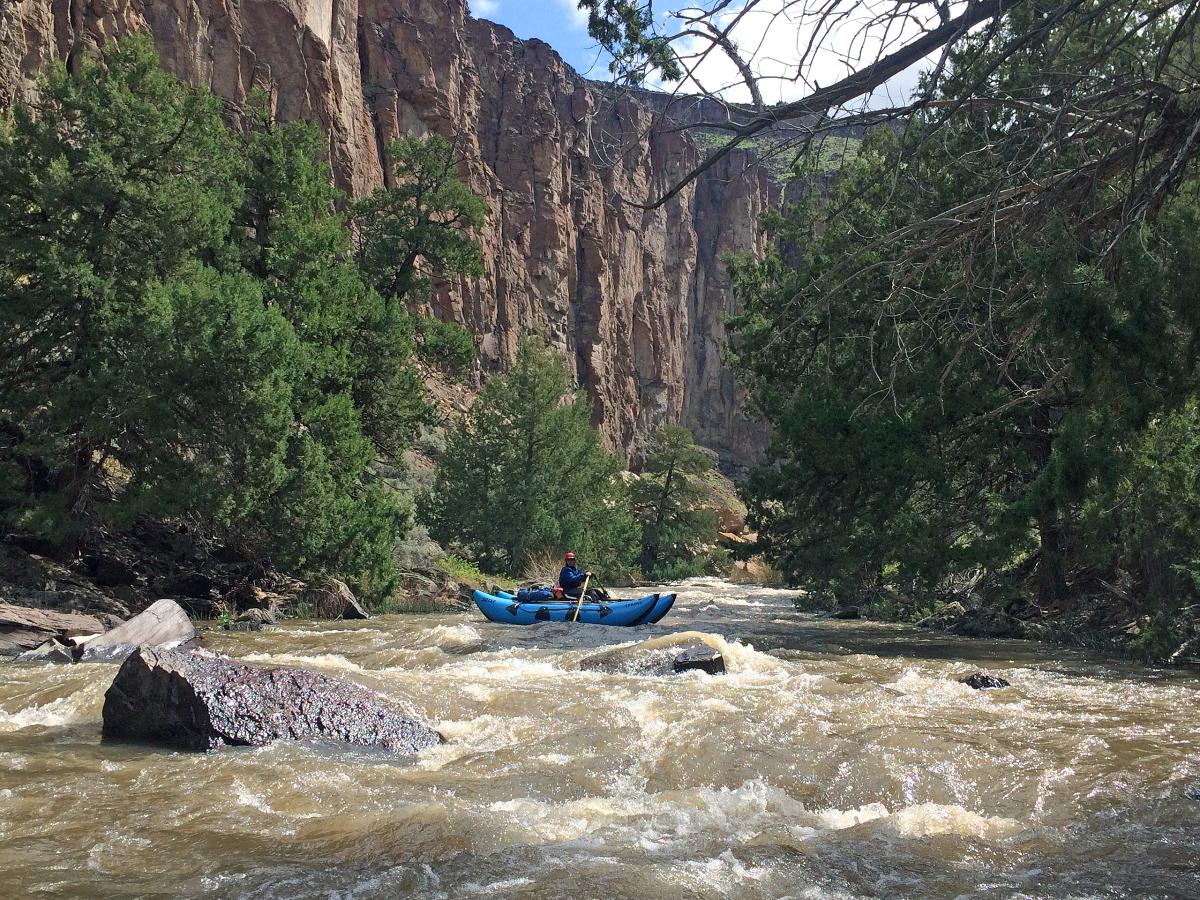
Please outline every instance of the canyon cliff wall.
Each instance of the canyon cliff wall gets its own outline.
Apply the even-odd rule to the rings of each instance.
[[[465,0],[1,0],[0,5],[0,107],[33,91],[31,76],[56,58],[68,60],[105,39],[132,32],[150,32],[168,69],[191,83],[205,85],[236,107],[256,85],[270,90],[279,117],[314,121],[326,131],[335,178],[347,192],[360,196],[383,181],[382,150],[397,135],[436,132],[457,143],[463,177],[490,205],[482,236],[486,273],[482,279],[443,286],[431,301],[437,316],[463,323],[478,336],[482,373],[502,371],[523,334],[538,333],[562,350],[593,402],[609,448],[636,458],[648,437],[663,422],[681,421],[730,464],[748,463],[764,444],[763,428],[747,420],[722,353],[732,298],[720,255],[756,246],[758,216],[780,191],[767,171],[735,152],[659,210],[646,212],[632,204],[667,186],[701,158],[689,134],[654,125],[668,98],[646,92],[628,92],[586,80],[541,41],[521,41],[504,27],[469,17]],[[679,117],[696,116],[699,105],[689,105]]]

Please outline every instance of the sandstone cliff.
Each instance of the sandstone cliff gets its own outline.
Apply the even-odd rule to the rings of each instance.
[[[169,70],[238,104],[255,85],[270,89],[280,117],[314,120],[329,134],[329,153],[339,184],[353,195],[367,191],[382,181],[381,150],[397,134],[436,132],[456,141],[462,157],[462,174],[492,207],[482,238],[487,274],[477,282],[446,285],[433,300],[438,315],[466,324],[479,338],[483,372],[502,370],[523,333],[537,332],[562,348],[593,402],[610,448],[636,456],[646,437],[663,421],[682,421],[730,463],[746,462],[762,444],[763,430],[744,419],[731,374],[721,361],[725,320],[732,303],[720,254],[754,246],[758,216],[779,190],[765,170],[749,169],[745,155],[736,153],[659,211],[644,212],[620,198],[641,199],[670,182],[700,157],[688,134],[652,126],[667,100],[645,92],[622,92],[580,77],[544,42],[519,40],[506,28],[469,17],[465,0],[6,0],[0,7],[0,106],[32,89],[28,76],[55,58],[70,58],[98,41],[133,31],[150,31]]]

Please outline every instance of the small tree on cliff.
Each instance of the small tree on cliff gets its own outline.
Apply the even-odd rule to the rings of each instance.
[[[384,298],[422,298],[429,293],[434,278],[462,275],[475,276],[482,274],[480,247],[468,232],[483,225],[487,209],[485,202],[458,179],[455,153],[451,144],[436,134],[424,138],[402,137],[388,146],[388,159],[392,167],[391,186],[380,189],[352,206],[357,232],[356,253],[362,272]]]
[[[392,169],[389,184],[354,204],[352,210],[356,236],[355,255],[364,277],[385,300],[390,313],[399,315],[427,299],[435,279],[482,275],[481,249],[471,232],[484,224],[487,203],[459,180],[454,147],[440,135],[421,137],[402,137],[388,146],[388,159]],[[423,360],[455,377],[462,377],[475,358],[473,335],[457,324],[415,315],[406,318],[414,331],[417,351]],[[377,395],[376,402],[386,399],[386,395]]]
[[[660,430],[645,464],[645,472],[631,487],[636,512],[642,527],[642,546],[640,562],[643,573],[648,576],[659,576],[677,573],[698,561],[702,564],[692,568],[703,569],[704,548],[714,541],[716,534],[716,516],[714,510],[698,508],[706,493],[697,478],[711,469],[711,462],[694,440],[690,431],[682,425],[668,425]]]
[[[535,553],[570,547],[579,552],[590,567],[614,572],[628,569],[637,535],[616,459],[602,448],[598,432],[590,425],[591,408],[582,394],[574,392],[564,361],[534,338],[525,340],[510,372],[489,382],[469,412],[450,435],[434,487],[422,503],[422,514],[432,534],[439,540],[460,545],[492,571],[520,572]]]

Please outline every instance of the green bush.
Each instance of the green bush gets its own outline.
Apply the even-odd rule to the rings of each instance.
[[[437,567],[456,581],[477,588],[486,588],[488,581],[487,577],[475,563],[454,555],[447,555],[436,562]]]
[[[433,318],[416,317],[416,351],[419,358],[424,362],[459,380],[464,379],[475,359],[476,351],[474,336],[464,327],[455,323],[445,322]]]

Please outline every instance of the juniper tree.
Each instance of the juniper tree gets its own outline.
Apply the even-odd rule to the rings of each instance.
[[[461,546],[491,571],[521,572],[534,554],[573,548],[591,568],[617,572],[628,570],[636,537],[627,494],[617,475],[621,464],[603,448],[598,432],[591,424],[591,407],[583,395],[575,391],[563,360],[537,340],[529,337],[522,345],[510,371],[489,381],[470,410],[449,435],[433,489],[422,503],[422,516],[436,539]]]
[[[1115,577],[1113,566],[1129,558],[1112,536],[1084,553],[1082,514],[1130,476],[1131,449],[1146,441],[1146,430],[1195,395],[1200,316],[1195,310],[1196,196],[1194,185],[1180,191],[1173,144],[1139,158],[1138,173],[1159,172],[1168,193],[1131,223],[1122,212],[1141,203],[1141,176],[1109,175],[1102,164],[1068,204],[1051,197],[1011,203],[988,228],[963,217],[978,196],[1031,198],[1024,185],[1072,178],[1085,159],[1104,164],[1112,145],[1108,130],[1081,128],[1051,151],[1031,156],[1018,144],[1039,139],[1040,97],[1066,107],[1097,82],[1124,83],[1155,60],[1175,21],[1095,65],[1085,86],[1057,61],[1094,56],[1094,41],[1121,40],[1125,21],[1115,11],[1107,32],[1100,21],[1084,41],[1072,23],[1048,24],[1044,40],[1012,53],[1010,40],[1030,24],[1014,17],[1011,31],[975,35],[963,56],[954,58],[937,96],[948,105],[965,102],[933,141],[918,119],[911,129],[876,131],[844,173],[770,223],[778,245],[764,260],[736,262],[732,273],[746,310],[736,324],[736,362],[757,406],[775,426],[770,460],[750,481],[751,504],[767,554],[792,576],[848,594],[884,587],[922,592],[1006,577],[1031,585],[1042,604],[1064,604],[1088,584]],[[1166,90],[1189,90],[1197,72],[1190,47],[1178,47],[1178,64],[1162,72]],[[981,77],[1014,99],[1006,104],[966,103]],[[1196,174],[1194,158],[1184,160],[1183,176]]]
[[[60,63],[51,66],[33,106],[18,105],[0,139],[0,413],[6,526],[71,542],[87,519],[122,480],[130,484],[108,508],[108,513],[160,510],[200,501],[225,515],[271,485],[277,476],[283,437],[290,424],[291,378],[279,361],[289,358],[296,344],[278,310],[264,306],[260,284],[239,271],[218,269],[239,190],[233,146],[220,120],[218,101],[204,92],[186,88],[162,70],[147,40],[111,43],[72,76]]]
[[[653,446],[645,461],[643,474],[631,487],[633,502],[642,529],[641,570],[646,576],[657,576],[703,560],[704,551],[716,538],[716,513],[700,506],[708,494],[697,479],[712,468],[712,462],[695,443],[691,432],[682,425],[666,425],[657,433]]]

